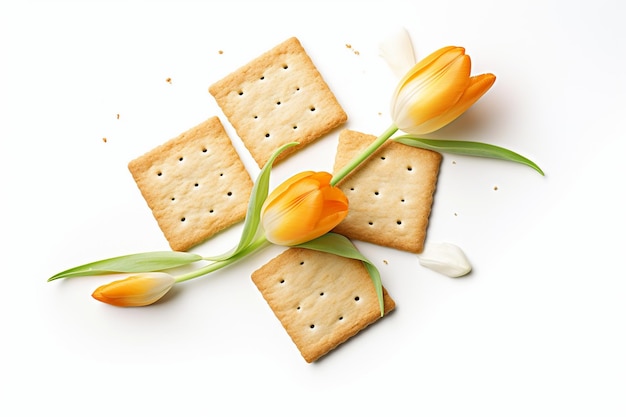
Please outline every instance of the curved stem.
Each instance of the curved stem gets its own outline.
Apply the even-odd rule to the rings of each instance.
[[[350,173],[360,164],[370,156],[388,139],[399,129],[393,124],[384,132],[362,152],[336,174],[333,177],[330,183],[333,187]]]
[[[265,246],[267,246],[271,243],[263,236],[249,244],[244,250],[227,259],[219,261],[216,261],[208,265],[175,278],[176,283],[182,282],[205,275],[218,270],[232,264],[241,259],[249,255]]]

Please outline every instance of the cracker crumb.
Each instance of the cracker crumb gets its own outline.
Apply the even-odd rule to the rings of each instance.
[[[166,82],[170,84],[172,83],[172,80],[169,76],[167,79],[166,77]]]
[[[220,55],[224,53],[223,50],[219,50],[218,53],[219,55],[220,53]]]
[[[383,263],[386,265],[388,265],[389,264],[387,260],[383,259]]]
[[[494,186],[493,188],[496,192],[498,190],[498,186]]]
[[[456,161],[454,159],[452,162],[453,165],[456,165]]]
[[[454,215],[456,217],[459,215],[455,212]]]
[[[103,137],[102,140],[104,143],[107,143],[107,138],[105,137]]]
[[[119,121],[120,117],[120,114],[118,114],[120,113],[116,114],[116,119],[118,119]]]
[[[351,44],[347,43],[345,45],[347,49],[349,49],[356,55],[360,55],[360,53],[359,51],[354,49]]]

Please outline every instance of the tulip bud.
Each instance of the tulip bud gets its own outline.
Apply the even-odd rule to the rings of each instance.
[[[410,134],[420,135],[429,133],[444,127],[465,112],[470,107],[493,85],[496,77],[491,73],[470,77],[471,61],[464,48],[449,46],[436,51],[419,62],[405,75],[398,85],[392,99],[391,114],[394,122],[398,129]]]
[[[318,172],[306,171],[295,175],[277,187],[267,198],[263,205],[261,212],[261,221],[267,240],[278,245],[291,246],[306,242],[321,236],[330,231],[344,219],[348,212],[348,199],[339,188],[329,185],[333,175],[326,172]]]
[[[175,279],[171,275],[164,273],[144,273],[139,275],[134,275],[121,280],[114,281],[110,283],[97,288],[92,295],[95,299],[108,304],[124,307],[144,306],[149,305],[157,301],[167,293],[172,288],[175,283]]]

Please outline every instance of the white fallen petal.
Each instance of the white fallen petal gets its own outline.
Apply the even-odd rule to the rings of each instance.
[[[422,253],[418,255],[419,261],[421,265],[432,270],[450,277],[460,277],[469,273],[472,268],[465,254],[462,249],[455,245],[450,243],[429,243],[426,244]]]
[[[411,40],[407,31],[404,28],[398,32],[391,35],[382,42],[379,46],[379,51],[380,55],[387,63],[397,78],[401,78],[416,64],[416,60]]]

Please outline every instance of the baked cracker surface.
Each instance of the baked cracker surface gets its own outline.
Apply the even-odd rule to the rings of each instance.
[[[355,240],[359,240],[414,253],[421,253],[423,249],[442,156],[438,153],[401,144],[389,140],[368,159],[338,184],[349,200],[349,212],[346,218],[333,230]],[[334,168],[334,172],[339,171],[370,144],[377,137],[350,130],[344,130],[340,133]]]
[[[253,281],[307,363],[315,361],[352,337],[381,317],[379,303],[371,278],[361,261],[303,248],[289,248],[257,270],[252,275]],[[385,314],[395,309],[395,303],[383,287]]]
[[[286,150],[276,159],[279,161],[316,140],[334,128],[346,122],[347,116],[327,84],[297,38],[292,37],[259,56],[240,68],[210,86],[209,90],[260,168],[264,165],[276,149],[289,142],[299,142],[298,146]]]
[[[130,162],[128,167],[135,181],[171,248],[176,251],[185,251],[244,218],[253,184],[251,178],[233,146],[218,117],[212,117]]]

